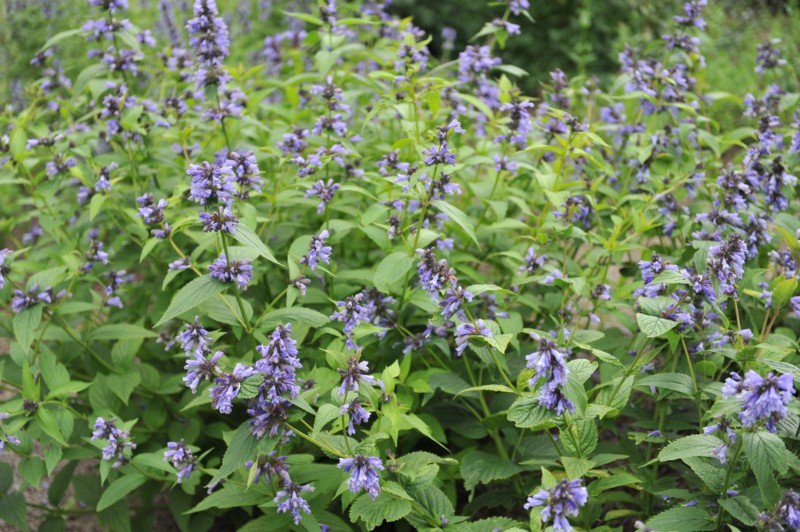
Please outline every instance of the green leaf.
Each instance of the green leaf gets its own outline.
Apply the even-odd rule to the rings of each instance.
[[[773,471],[783,474],[787,471],[788,465],[787,450],[782,440],[777,435],[764,431],[754,433],[746,432],[742,433],[745,454],[750,464],[762,494],[762,498],[766,505],[774,505],[780,498],[780,489]]]
[[[115,532],[132,532],[129,506],[125,500],[123,499],[102,511],[97,513],[100,524],[104,526],[106,530],[112,530]],[[103,463],[109,463],[104,461]]]
[[[61,432],[57,421],[53,414],[44,407],[40,407],[36,412],[36,416],[40,427],[46,434],[65,446],[69,445],[68,444]]]
[[[761,362],[770,368],[785,374],[786,373],[792,374],[796,388],[800,383],[800,368],[793,364],[783,361],[778,361],[762,358]],[[768,344],[761,344],[757,347],[761,347]]]
[[[29,531],[27,519],[27,505],[24,494],[18,492],[14,492],[0,497],[0,519],[26,532]]]
[[[383,492],[374,500],[367,494],[361,495],[353,504],[350,509],[350,518],[353,523],[361,519],[368,530],[372,530],[385,521],[390,522],[398,521],[411,512],[412,507],[409,501],[402,499],[395,498],[388,494]]]
[[[596,466],[595,462],[584,458],[578,458],[567,456],[562,456],[561,461],[565,471],[569,479],[578,479],[583,477],[590,470]]]
[[[643,334],[648,337],[653,338],[661,336],[678,325],[678,322],[662,318],[636,313],[636,320]]]
[[[396,252],[389,255],[382,260],[378,266],[375,272],[373,281],[377,289],[384,293],[397,293],[403,288],[402,284],[408,271],[412,268],[413,262],[406,252]]]
[[[507,479],[520,472],[521,468],[512,462],[508,460],[498,456],[480,451],[473,451],[462,458],[460,471],[465,483],[465,488],[470,491],[474,489],[478,484],[488,484],[496,480]]]
[[[516,395],[517,391],[505,385],[495,384],[490,384],[486,385],[478,386],[468,388],[455,395],[457,396],[465,393],[477,391],[487,391],[505,393],[512,393]]]
[[[672,270],[664,270],[653,279],[652,284],[665,284],[669,285],[680,284],[687,285],[691,284],[689,280],[680,273],[680,272]]]
[[[635,377],[634,375],[630,375],[624,379],[619,377],[609,382],[608,385],[601,389],[596,400],[598,404],[607,406],[616,410],[620,410],[626,406],[629,401]]]
[[[507,64],[498,65],[493,68],[497,68],[496,69],[517,77],[524,77],[529,75],[527,71],[513,65]]]
[[[720,439],[713,436],[707,435],[696,434],[681,438],[670,443],[659,453],[657,460],[663,462],[697,456],[708,457],[712,456],[712,450],[723,443]]]
[[[732,516],[747,526],[754,526],[758,520],[760,513],[759,509],[753,504],[748,497],[741,495],[735,497],[725,498],[719,498],[718,503]]]
[[[122,499],[127,495],[140,486],[148,479],[139,473],[131,473],[117,479],[106,488],[97,504],[96,509],[99,512],[111,506]]]
[[[629,473],[620,473],[596,480],[589,484],[588,489],[590,496],[594,497],[607,490],[624,486],[636,485],[642,482],[639,478]]]
[[[535,427],[540,428],[545,426],[551,424],[554,417],[553,413],[539,404],[538,396],[531,396],[518,399],[512,404],[508,411],[507,416],[508,420],[512,422],[519,428],[531,428]]]
[[[720,493],[724,488],[725,468],[711,464],[720,464],[716,458],[708,459],[694,456],[696,457],[683,457],[682,459],[692,470],[709,488],[713,493]]]
[[[53,46],[59,42],[65,39],[84,33],[84,30],[80,29],[73,29],[58,33],[47,40],[40,50],[42,52]]]
[[[64,518],[60,515],[51,515],[45,519],[39,527],[37,532],[66,532],[66,523]]]
[[[245,246],[254,250],[261,256],[274,263],[280,266],[281,264],[277,260],[271,251],[254,231],[242,223],[238,223],[235,231],[232,235],[236,240]]]
[[[68,395],[72,393],[76,393],[84,390],[92,385],[91,383],[76,381],[71,381],[51,389],[46,398],[55,398]]]
[[[323,26],[324,22],[320,19],[311,15],[306,13],[296,12],[284,12],[284,15],[313,24],[319,26]]]
[[[774,308],[778,309],[787,304],[796,291],[798,283],[796,278],[784,279],[777,284],[773,290],[773,296],[772,300]]]
[[[232,508],[246,506],[253,506],[267,502],[272,498],[270,496],[262,492],[252,489],[247,490],[243,487],[239,485],[226,483],[223,488],[210,494],[187,513],[194,513],[213,508]]]
[[[661,389],[665,389],[674,391],[688,395],[693,395],[694,391],[693,381],[689,375],[674,373],[658,373],[646,376],[640,379],[636,383],[636,387],[648,387],[652,386]]]
[[[317,433],[321,431],[326,425],[340,416],[339,409],[335,405],[329,404],[322,404],[320,407],[316,415],[314,423],[314,432]]]
[[[108,66],[104,63],[96,63],[88,66],[81,71],[77,77],[75,83],[74,83],[72,92],[73,96],[81,94],[88,85],[91,80],[106,73],[108,70]]]
[[[200,308],[200,312],[205,314],[210,318],[218,322],[236,326],[240,325],[240,318],[241,311],[235,296],[227,294],[223,294],[219,297],[210,299],[202,304]],[[243,299],[242,302],[244,307],[245,317],[245,321],[249,321],[254,313],[250,303],[247,299]]]
[[[39,458],[33,457],[26,457],[20,461],[17,467],[18,471],[24,480],[31,486],[39,486],[40,481],[46,474],[45,462]]]
[[[93,330],[89,336],[92,341],[101,341],[126,339],[150,338],[154,338],[158,336],[156,333],[143,327],[137,325],[120,323],[122,324],[117,324],[103,325]]]
[[[610,364],[621,369],[625,369],[624,364],[617,358],[613,355],[604,351],[597,349],[590,349],[591,353],[598,359],[603,362]]]
[[[680,506],[672,508],[660,513],[647,521],[646,526],[658,532],[699,532],[712,530],[716,530],[716,525],[709,514],[699,506],[687,507]]]
[[[189,282],[176,293],[167,309],[154,327],[158,327],[167,321],[196,307],[225,289],[226,285],[213,279],[208,275],[204,275]]]
[[[454,514],[454,508],[452,503],[442,490],[431,484],[426,485],[417,485],[409,488],[409,492],[415,500],[421,504],[432,516],[450,516]]]
[[[598,444],[598,433],[595,421],[590,419],[576,416],[572,418],[572,423],[567,427],[560,429],[560,440],[566,450],[574,456],[583,457],[589,456],[596,448]]]
[[[476,237],[473,224],[467,215],[462,211],[456,207],[442,200],[438,200],[433,202],[434,205],[445,214],[447,215],[449,219],[461,227],[480,249],[480,244]]]
[[[38,304],[24,309],[15,315],[13,319],[13,328],[15,337],[24,350],[27,351],[35,337],[35,333],[41,322],[43,308],[41,304]]]
[[[120,116],[120,124],[125,129],[135,129],[138,125],[139,118],[140,118],[143,111],[143,106],[139,105],[134,105],[130,107],[126,107]]]
[[[214,485],[241,467],[246,461],[255,459],[259,444],[259,440],[250,432],[250,426],[248,422],[244,422],[236,430],[224,454],[222,464],[220,468],[208,484],[207,486]]]
[[[66,493],[74,473],[74,471],[78,464],[78,461],[70,461],[60,470],[51,483],[47,494],[49,503],[54,506],[58,506]]]
[[[475,296],[485,292],[503,292],[512,294],[513,292],[496,285],[486,284],[475,284],[467,287],[466,290]]]
[[[48,349],[43,349],[39,355],[40,365],[40,370],[42,378],[50,390],[69,382],[70,378],[69,373],[65,366],[59,363],[55,354]]]
[[[318,328],[327,324],[330,320],[326,315],[312,309],[300,307],[293,307],[291,308],[277,309],[270,312],[265,315],[259,327],[260,330],[270,330],[280,324],[284,324],[288,322],[306,325],[313,328]]]
[[[41,386],[40,382],[35,381],[34,376],[26,358],[22,365],[22,395],[24,399],[39,401],[40,397]]]
[[[110,374],[106,377],[109,388],[123,403],[127,405],[131,395],[141,381],[141,375],[136,368],[135,367],[123,374]]]

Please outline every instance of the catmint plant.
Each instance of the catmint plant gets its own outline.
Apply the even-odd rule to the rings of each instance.
[[[795,76],[798,49],[787,30],[796,13],[741,15],[703,0],[608,11],[586,1],[560,19],[561,8],[525,0],[459,4],[461,18],[475,18],[476,35],[455,16],[432,26],[419,2],[274,0],[267,2],[89,0],[80,2],[7,2],[0,144],[0,313],[3,394],[0,400],[0,521],[13,529],[350,530],[796,530],[800,524],[797,378],[800,374],[800,227],[797,188],[800,112]],[[557,66],[550,33],[571,58]],[[648,14],[647,36],[631,23]]]

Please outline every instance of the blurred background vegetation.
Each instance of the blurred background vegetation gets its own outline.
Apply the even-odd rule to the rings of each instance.
[[[549,78],[549,71],[560,68],[570,76],[596,76],[602,83],[618,70],[617,56],[626,43],[644,48],[656,45],[665,24],[682,9],[683,0],[531,0],[532,22],[522,17],[513,17],[524,33],[509,40],[507,48],[501,52],[504,62],[524,68],[530,76],[518,82],[526,92],[534,94]],[[800,53],[800,8],[797,0],[711,0],[705,14],[709,29],[701,48],[709,61],[706,83],[716,90],[741,94],[765,86],[753,70],[757,45],[769,38],[782,38],[782,48],[791,68],[798,72]],[[40,75],[38,69],[29,65],[30,59],[49,37],[59,32],[80,27],[93,13],[84,0],[0,0],[0,102],[25,101],[23,88]],[[486,22],[503,15],[504,5],[483,0],[394,0],[391,10],[411,18],[434,37],[430,48],[436,56],[441,55],[441,30],[450,26],[457,31],[456,50],[462,49]],[[260,49],[264,37],[282,28],[282,11],[316,11],[317,0],[217,0],[230,25],[234,44],[231,61],[249,61]],[[163,29],[163,11],[171,11],[179,27],[191,16],[192,0],[130,0],[129,16],[142,29],[149,27],[158,35]],[[73,80],[89,61],[85,54],[89,44],[82,46],[78,39],[71,39],[57,51],[67,75]],[[340,0],[340,5],[353,2]]]

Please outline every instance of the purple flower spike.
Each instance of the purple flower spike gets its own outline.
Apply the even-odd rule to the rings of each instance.
[[[582,484],[582,479],[570,480],[563,479],[553,488],[549,490],[542,490],[528,498],[524,508],[528,509],[539,506],[544,507],[541,513],[542,522],[546,524],[552,517],[554,530],[571,531],[572,527],[568,521],[566,516],[578,516],[579,508],[588,502],[588,491]]]
[[[374,500],[380,493],[380,474],[377,472],[384,469],[380,458],[358,454],[351,458],[340,458],[338,467],[351,474],[348,485],[351,492],[358,493],[363,487]]]

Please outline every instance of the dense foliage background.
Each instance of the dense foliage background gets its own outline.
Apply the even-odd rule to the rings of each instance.
[[[99,524],[108,530],[541,530],[800,530],[800,430],[797,278],[800,238],[795,176],[800,151],[797,16],[793,4],[780,2],[528,2],[377,2],[112,0],[7,2],[0,23],[3,111],[0,126],[0,353],[0,519],[17,529],[63,530]]]

